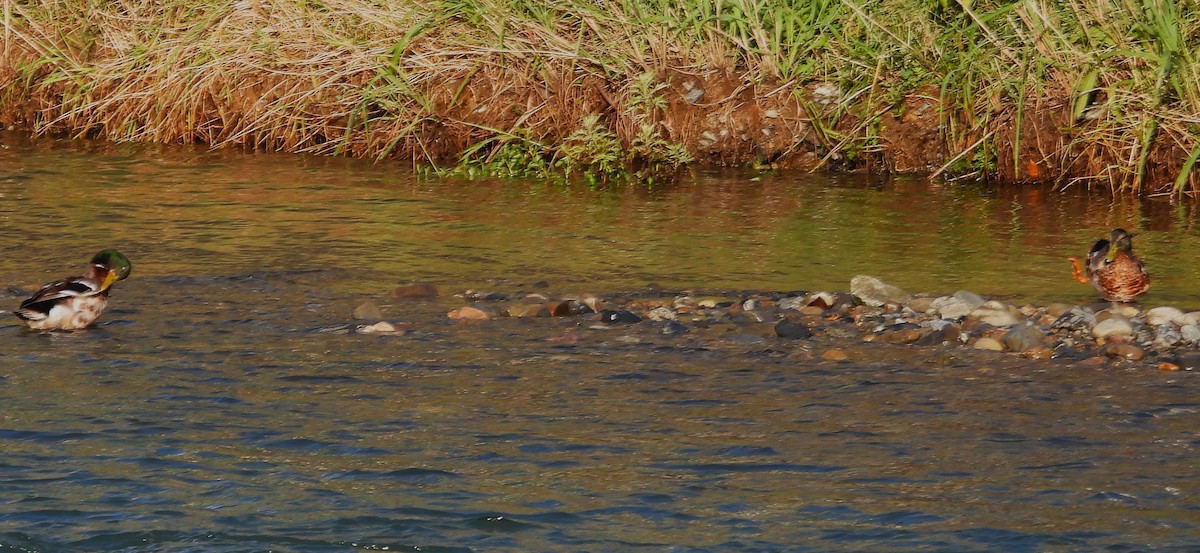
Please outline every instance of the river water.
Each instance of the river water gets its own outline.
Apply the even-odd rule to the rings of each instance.
[[[10,318],[0,329],[0,551],[44,552],[609,551],[1194,551],[1200,549],[1196,380],[1193,374],[1032,362],[1015,356],[858,344],[853,363],[780,355],[781,345],[660,336],[631,328],[599,328],[589,316],[458,324],[445,317],[465,290],[602,295],[632,290],[847,290],[850,277],[867,272],[918,292],[948,293],[961,289],[1020,302],[1092,302],[1091,288],[1071,281],[1067,261],[1116,225],[1139,232],[1135,244],[1157,280],[1144,303],[1190,306],[1200,280],[1193,206],[1154,200],[1113,199],[1100,193],[800,174],[700,174],[690,183],[658,190],[589,190],[544,184],[415,180],[408,168],[350,160],[0,137],[0,279],[6,311],[21,301],[24,289],[80,270],[101,247],[119,247],[134,263],[133,276],[115,286],[111,307],[93,330],[69,334],[29,333]],[[355,335],[350,310],[369,299],[410,331],[400,335]],[[396,285],[432,281],[444,293],[436,300],[392,300]]]

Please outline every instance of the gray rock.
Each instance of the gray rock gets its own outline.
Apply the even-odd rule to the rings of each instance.
[[[778,308],[782,310],[798,310],[808,305],[808,298],[803,296],[791,296],[779,300],[777,304]]]
[[[1118,337],[1129,337],[1134,335],[1134,330],[1131,323],[1123,317],[1113,316],[1097,324],[1092,330],[1093,335],[1098,339],[1103,340]]]
[[[970,312],[968,317],[982,323],[1001,328],[1012,326],[1022,321],[1019,313],[1015,307],[998,301],[988,301]]]
[[[1164,324],[1155,327],[1154,332],[1154,337],[1153,341],[1154,345],[1163,348],[1167,348],[1173,346],[1182,340],[1182,334],[1174,325],[1168,324]]]
[[[1156,327],[1169,324],[1179,326],[1188,323],[1183,312],[1175,307],[1165,306],[1161,306],[1153,308],[1146,312],[1146,323],[1152,326]]]
[[[690,331],[689,328],[684,325],[673,320],[668,320],[662,327],[660,331],[662,335],[678,335],[686,333]]]
[[[774,328],[776,335],[781,338],[788,339],[807,339],[813,336],[812,332],[802,323],[788,319],[783,319],[776,324]]]
[[[866,305],[877,307],[889,302],[904,304],[911,298],[911,294],[898,287],[885,283],[876,277],[865,275],[858,275],[852,278],[850,289],[852,295],[856,297]]]
[[[1014,325],[1002,336],[1001,341],[1005,348],[1010,351],[1019,352],[1024,352],[1040,346],[1044,345],[1046,337],[1045,333],[1035,326],[1031,324]]]
[[[978,307],[984,304],[987,301],[982,297],[972,292],[964,290],[960,290],[953,295],[953,297],[974,307]]]
[[[1072,330],[1080,330],[1089,329],[1096,325],[1097,319],[1095,313],[1083,306],[1075,306],[1063,313],[1052,323],[1051,327],[1055,329]]]
[[[1180,327],[1181,338],[1187,342],[1196,343],[1200,343],[1200,325],[1192,324],[1188,324]]]

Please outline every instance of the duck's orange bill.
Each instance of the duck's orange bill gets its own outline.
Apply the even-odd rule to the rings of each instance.
[[[1073,277],[1081,283],[1089,283],[1089,280],[1085,274],[1082,266],[1078,259],[1074,257],[1068,257],[1067,259],[1073,263]]]

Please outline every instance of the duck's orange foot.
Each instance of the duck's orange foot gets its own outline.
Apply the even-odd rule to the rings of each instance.
[[[1068,257],[1067,259],[1073,263],[1073,277],[1081,283],[1089,283],[1090,281],[1084,273],[1083,267],[1078,259],[1074,257]]]

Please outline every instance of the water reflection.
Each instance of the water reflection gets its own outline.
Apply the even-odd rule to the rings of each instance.
[[[679,338],[625,329],[598,329],[582,318],[494,321],[481,325],[453,325],[444,315],[456,298],[400,303],[387,296],[396,283],[432,279],[449,292],[468,287],[570,291],[624,290],[653,282],[672,287],[843,290],[853,274],[867,271],[918,291],[961,289],[1044,301],[1091,299],[1091,289],[1071,281],[1065,255],[1080,253],[1114,225],[1139,230],[1138,247],[1158,280],[1147,301],[1187,304],[1195,279],[1191,206],[1022,188],[828,176],[712,174],[676,188],[595,191],[527,183],[414,181],[407,169],[348,160],[22,139],[5,134],[0,157],[0,228],[13,239],[0,243],[0,283],[24,286],[72,273],[101,246],[118,246],[131,257],[137,272],[119,285],[100,328],[73,335],[38,335],[0,324],[0,491],[0,549],[39,551],[342,551],[350,549],[460,551],[993,551],[1195,549],[1194,394],[1191,374],[1119,372],[1090,366],[1042,365],[1012,356],[849,343],[854,363],[829,363],[787,353],[810,346],[767,341],[747,346],[695,332]],[[388,318],[415,323],[403,337],[341,333],[361,299],[378,300]]]

